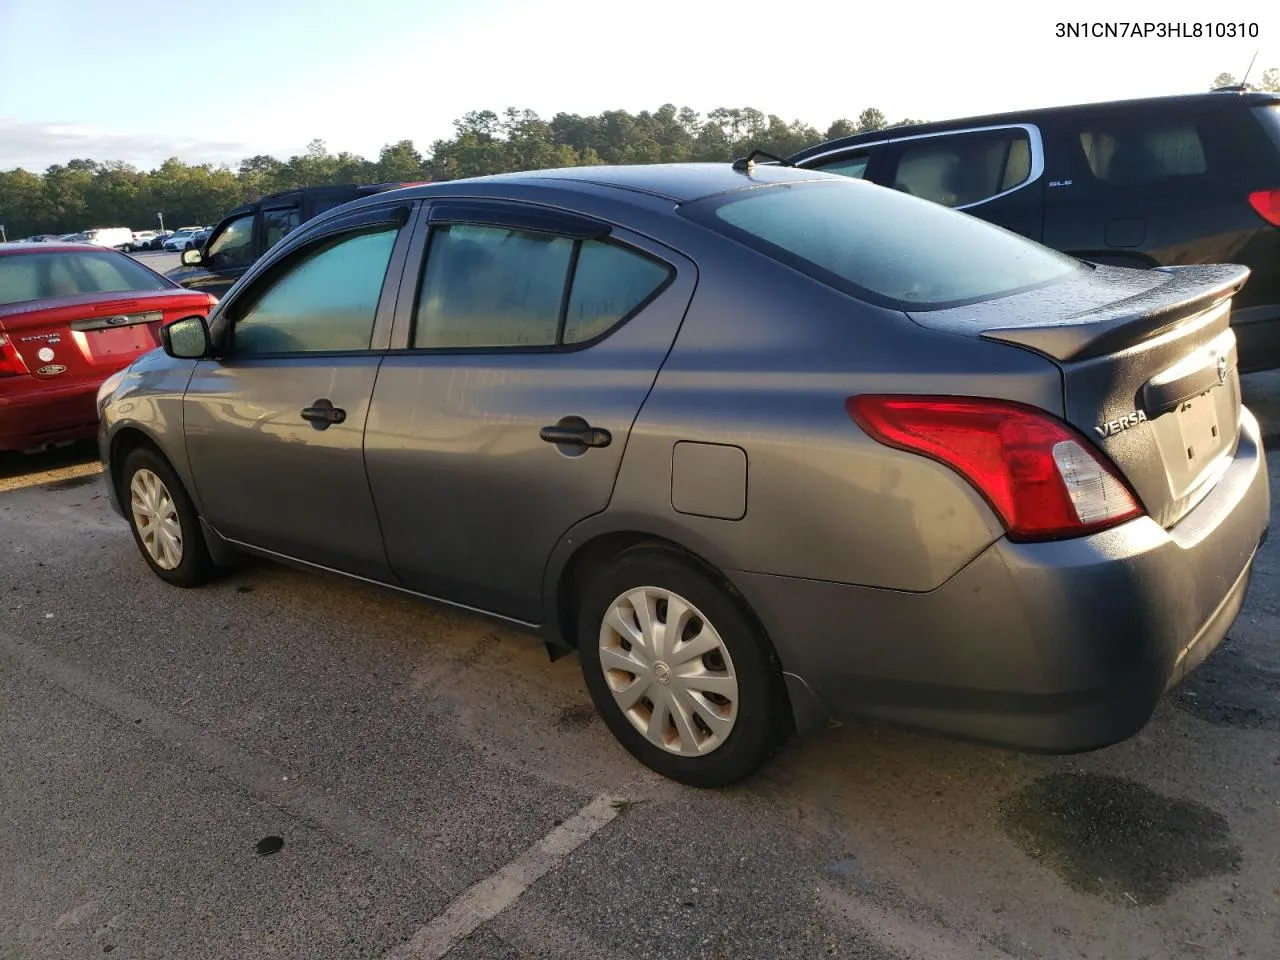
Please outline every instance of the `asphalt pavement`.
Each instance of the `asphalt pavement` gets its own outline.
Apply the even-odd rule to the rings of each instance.
[[[957,960],[1276,958],[1280,932],[1280,546],[1274,537],[1261,554],[1245,609],[1226,642],[1131,741],[1074,757],[1029,756],[853,722],[793,744],[764,774],[737,788],[707,793],[675,785],[638,767],[594,716],[574,656],[552,663],[532,639],[351,583],[255,561],[206,588],[185,591],[162,584],[144,565],[123,522],[109,510],[91,445],[0,461],[0,959],[84,958],[534,958],[847,958]],[[1280,374],[1247,378],[1247,399],[1280,443]],[[1269,455],[1275,502],[1280,458]]]
[[[157,272],[164,274],[181,266],[181,254],[176,252],[154,251],[139,251],[132,254],[134,258]]]

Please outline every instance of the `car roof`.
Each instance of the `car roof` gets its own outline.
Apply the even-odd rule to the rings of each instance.
[[[110,248],[99,245],[84,243],[60,242],[32,242],[21,241],[5,244],[0,244],[0,254],[51,252],[73,252],[102,251],[117,252]]]
[[[1224,90],[1207,92],[1040,107],[898,126],[860,133],[821,142],[806,148],[788,157],[788,162],[798,162],[817,154],[844,147],[899,137],[941,132],[972,126],[985,126],[1009,123],[1032,122],[1048,117],[1107,109],[1146,108],[1160,107],[1169,108],[1213,105],[1221,108],[1262,106],[1280,103],[1280,94],[1254,91]]]
[[[395,193],[402,196],[428,198],[470,183],[514,184],[571,189],[576,185],[612,188],[619,191],[643,194],[680,203],[685,203],[724,192],[764,185],[832,178],[830,174],[796,168],[759,164],[748,170],[737,170],[728,162],[682,163],[578,166],[498,174],[403,188]],[[364,203],[386,200],[386,193],[362,199]]]

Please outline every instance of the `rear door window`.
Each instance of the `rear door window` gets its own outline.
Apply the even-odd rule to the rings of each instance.
[[[300,225],[300,215],[297,207],[269,209],[263,210],[264,251],[270,249]]]
[[[898,142],[895,146],[897,164],[890,185],[899,191],[953,208],[974,205],[1019,186],[1029,179],[1032,167],[1032,148],[1029,133],[1021,128],[1003,128],[994,130],[950,134]]]
[[[595,339],[634,313],[662,287],[671,273],[668,267],[633,250],[591,238],[582,242],[577,256],[565,314],[563,340],[566,344],[579,343]]]
[[[629,247],[596,239],[580,240],[554,234],[496,226],[459,223],[433,228],[414,316],[412,346],[419,349],[551,347],[583,344],[601,337],[642,308],[663,287],[672,273],[669,267]]]

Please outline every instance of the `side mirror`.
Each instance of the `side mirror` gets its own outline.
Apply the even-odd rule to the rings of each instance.
[[[160,331],[161,344],[166,354],[177,359],[197,360],[206,358],[210,352],[211,345],[208,327],[204,317],[196,315],[182,318],[162,327]]]
[[[195,247],[183,251],[180,262],[184,265],[195,265],[200,264],[203,260],[203,255],[201,250]]]

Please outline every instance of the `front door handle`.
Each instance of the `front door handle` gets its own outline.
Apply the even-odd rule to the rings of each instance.
[[[585,420],[579,417],[564,417],[555,425],[541,427],[540,438],[546,442],[573,447],[608,447],[612,439],[609,431],[602,428],[591,427]]]
[[[346,416],[346,411],[336,407],[327,399],[319,399],[311,406],[304,408],[301,412],[301,417],[310,422],[315,429],[320,430],[326,429],[331,424],[344,423]]]

